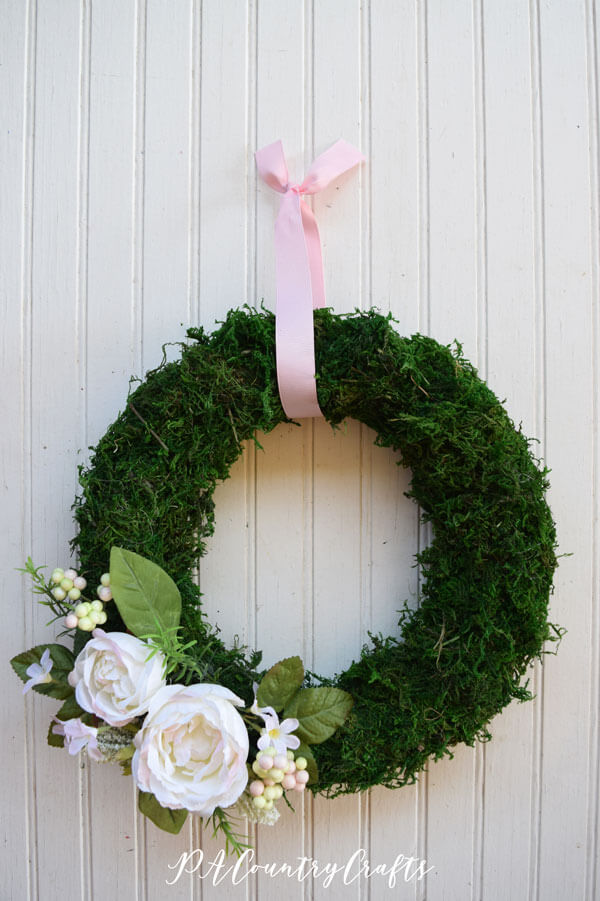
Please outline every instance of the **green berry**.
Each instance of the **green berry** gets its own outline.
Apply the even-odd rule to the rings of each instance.
[[[307,768],[308,764],[307,759],[301,756],[295,759],[296,769],[299,770],[304,770]]]
[[[95,600],[91,602],[91,610],[98,612],[102,612],[104,610],[104,606],[102,602],[99,600]]]
[[[99,625],[103,625],[106,623],[107,619],[107,614],[103,611],[97,613],[97,618],[98,616],[97,623]]]
[[[287,752],[287,754],[288,760],[293,761],[294,759],[294,754],[292,750],[288,749]]]
[[[75,607],[74,613],[78,618],[87,617],[91,609],[91,605],[87,602],[83,602]]]
[[[84,631],[91,631],[95,628],[95,624],[90,617],[86,616],[80,618],[78,622],[78,628]]]
[[[56,600],[61,601],[66,598],[66,593],[59,585],[52,590],[52,594]]]
[[[64,572],[61,568],[56,568],[53,572],[51,576],[51,581],[56,584],[60,583],[64,576]]]
[[[78,601],[81,596],[81,591],[78,589],[74,587],[68,592],[68,596],[71,601]]]
[[[265,808],[267,804],[267,801],[263,795],[260,795],[253,798],[253,802],[254,806],[260,810]],[[271,804],[272,806],[272,801]]]
[[[73,585],[73,581],[69,578],[66,578],[66,577],[62,579],[60,583],[60,587],[66,591],[64,592],[67,592],[71,590],[74,586]]]
[[[100,621],[101,614],[97,611],[92,610],[87,618],[89,618],[94,624],[95,625],[99,624],[99,619]]]
[[[276,747],[270,746],[269,747],[260,752],[259,756],[262,755],[270,756],[272,757],[276,756],[277,752],[275,748]]]
[[[109,586],[110,584],[110,574],[108,573],[104,573],[100,578],[101,585],[104,586]]]
[[[261,778],[265,778],[267,776],[267,772],[260,768],[256,759],[252,764],[252,768],[255,774]]]
[[[274,804],[273,800],[265,800],[264,807],[264,811],[268,811],[272,809]]]
[[[279,798],[278,792],[279,786],[269,786],[264,789],[264,797],[268,800],[275,800]]]
[[[274,782],[279,783],[283,780],[284,775],[285,775],[283,771],[277,768],[273,768],[269,770],[268,775],[269,778],[273,779]]]

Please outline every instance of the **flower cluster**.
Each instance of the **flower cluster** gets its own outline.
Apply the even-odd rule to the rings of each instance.
[[[25,684],[23,692],[33,689],[64,702],[54,718],[48,738],[50,744],[64,746],[72,756],[84,750],[91,760],[120,762],[140,790],[139,807],[157,825],[172,832],[178,832],[189,812],[211,820],[238,853],[243,846],[234,834],[228,816],[233,808],[253,822],[272,824],[281,816],[276,804],[289,792],[303,793],[310,778],[317,779],[316,763],[307,743],[323,742],[343,720],[351,707],[344,692],[326,687],[304,687],[305,673],[299,656],[279,661],[254,686],[255,700],[250,707],[227,686],[205,681],[195,658],[185,654],[196,642],[181,643],[178,638],[181,598],[177,586],[159,566],[125,549],[112,548],[110,573],[102,575],[95,601],[83,597],[88,582],[74,570],[55,569],[48,584],[29,558],[25,571],[33,577],[36,591],[68,627],[91,633],[76,656],[61,644],[40,645],[13,658],[12,665]],[[129,631],[105,631],[98,626],[108,621],[103,605],[114,598],[120,617]]]

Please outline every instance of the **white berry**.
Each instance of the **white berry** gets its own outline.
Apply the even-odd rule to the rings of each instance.
[[[65,621],[65,627],[68,629],[72,629],[77,627],[78,623],[78,617],[73,613],[71,613],[66,616]]]
[[[106,602],[112,600],[112,593],[110,587],[104,586],[100,586],[97,592],[98,596],[101,601]]]
[[[87,587],[87,583],[86,579],[80,576],[73,579],[74,587],[82,591]]]
[[[67,569],[64,573],[64,577],[65,577],[74,581],[78,576],[78,572],[73,569]]]

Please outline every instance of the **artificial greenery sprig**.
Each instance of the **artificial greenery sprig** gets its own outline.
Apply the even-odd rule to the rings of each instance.
[[[44,565],[36,567],[29,555],[23,568],[17,568],[17,571],[27,574],[31,579],[33,584],[32,590],[35,594],[42,595],[44,599],[38,597],[38,602],[43,606],[48,607],[55,616],[45,625],[50,625],[59,619],[63,618],[71,612],[72,607],[67,603],[56,599],[52,592],[53,585],[51,581],[47,581],[46,577],[41,572],[46,568]]]
[[[220,833],[223,837],[225,842],[225,854],[234,853],[239,859],[245,851],[252,847],[244,839],[241,832],[238,827],[239,820],[233,817],[224,810],[217,806],[209,820],[213,828],[213,838],[216,838]]]

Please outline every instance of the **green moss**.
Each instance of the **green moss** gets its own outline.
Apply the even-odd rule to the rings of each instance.
[[[462,354],[421,335],[400,337],[388,319],[372,311],[341,317],[323,309],[314,313],[319,404],[332,426],[354,417],[377,432],[376,443],[399,451],[399,463],[412,469],[411,494],[434,529],[434,543],[418,556],[425,575],[418,611],[404,611],[395,637],[373,636],[357,661],[331,683],[350,691],[356,701],[350,719],[329,741],[315,748],[321,780],[313,790],[329,794],[357,791],[379,783],[393,788],[412,781],[430,757],[440,758],[458,743],[489,739],[488,722],[514,698],[525,701],[532,696],[521,682],[531,662],[544,653],[543,644],[561,632],[546,620],[555,562],[555,527],[544,497],[547,473],[532,456],[527,438],[514,426],[503,407]],[[259,658],[225,646],[199,610],[199,594],[190,576],[214,525],[213,491],[242,451],[241,443],[286,421],[277,392],[274,347],[274,318],[269,312],[232,311],[211,337],[200,330],[188,330],[195,343],[182,347],[181,359],[154,369],[129,397],[128,405],[96,446],[89,468],[80,472],[82,492],[75,505],[81,568],[95,577],[104,571],[113,543],[155,560],[176,579],[183,593],[186,636],[198,639],[194,650],[208,674],[249,700]],[[108,627],[121,627],[115,617]]]

